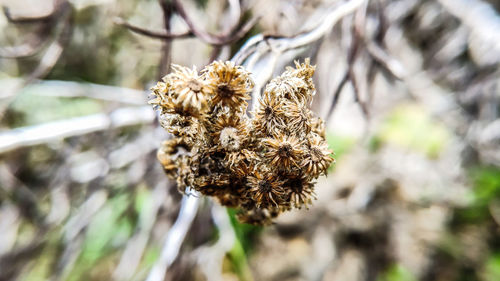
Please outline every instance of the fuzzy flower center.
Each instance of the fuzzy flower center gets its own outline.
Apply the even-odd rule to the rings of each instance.
[[[201,91],[202,89],[202,84],[198,81],[194,79],[190,79],[187,83],[187,87],[193,91],[193,92],[197,93]]]
[[[238,134],[238,130],[236,128],[230,127],[226,127],[221,131],[220,136],[220,142],[222,147],[229,150],[234,151],[239,149],[240,145],[240,138]]]

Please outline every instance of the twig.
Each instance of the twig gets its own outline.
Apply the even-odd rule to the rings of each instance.
[[[437,0],[445,9],[464,23],[464,25],[471,29],[472,33],[477,36],[482,40],[491,44],[495,47],[497,51],[500,50],[500,17],[493,6],[485,1],[477,0]]]
[[[259,34],[251,38],[238,52],[232,59],[238,64],[242,64],[248,57],[252,53],[257,50],[257,53],[262,55],[272,50],[277,53],[282,53],[288,50],[302,47],[311,43],[319,39],[332,29],[332,28],[338,21],[340,19],[353,12],[363,4],[365,0],[352,0],[337,7],[330,7],[323,18],[317,22],[322,22],[311,30],[306,32],[303,32],[292,37],[268,37]]]
[[[45,28],[39,31],[37,35],[35,36],[33,41],[29,43],[25,43],[16,46],[12,46],[0,47],[0,57],[5,58],[22,58],[29,57],[35,55],[40,52],[45,44],[49,37],[44,30]],[[31,40],[27,40],[28,42]]]
[[[170,68],[171,60],[172,39],[163,39],[162,53],[160,61],[158,75],[157,80],[160,80],[162,77],[170,72]],[[159,0],[159,3],[162,9],[163,15],[164,27],[166,32],[170,34],[171,28],[171,18],[174,12],[174,8],[171,2],[163,0]]]
[[[333,112],[337,104],[340,97],[340,95],[345,85],[349,79],[349,76],[347,71],[346,71],[343,76],[333,95],[332,102],[327,113],[325,120],[328,120],[331,115]]]
[[[51,80],[40,80],[35,83],[33,83],[25,88],[27,90],[32,90],[34,95],[50,97],[85,97],[99,100],[123,103],[123,104],[138,105],[144,105],[147,101],[147,93],[143,91],[134,89],[114,86],[90,83],[83,83],[71,81]],[[0,79],[0,87],[11,82],[15,84],[21,83],[21,79]],[[1,96],[1,98],[5,98],[8,96]]]
[[[153,31],[136,26],[126,22],[126,21],[121,18],[118,17],[114,19],[114,23],[116,24],[124,27],[135,33],[139,34],[153,38],[160,39],[176,39],[189,38],[194,36],[194,34],[190,31],[188,31],[180,33],[167,33],[163,32]]]
[[[406,76],[406,72],[403,66],[399,61],[392,57],[385,51],[379,46],[376,43],[372,42],[366,44],[366,48],[371,57],[378,63],[383,67],[396,79],[401,80]]]
[[[177,219],[166,235],[164,245],[159,259],[155,264],[147,277],[146,281],[160,281],[164,280],[167,268],[174,262],[179,252],[182,243],[192,223],[197,212],[200,200],[198,196],[192,196],[184,195],[181,203],[181,207]]]
[[[200,29],[196,27],[179,0],[173,0],[176,10],[186,23],[191,31],[200,39],[205,42],[212,45],[217,46],[225,45],[230,44],[240,39],[256,24],[260,17],[254,18],[248,22],[236,33],[225,36],[218,36],[207,32]]]
[[[141,107],[133,107],[117,109],[110,114],[98,114],[64,120],[28,127],[14,129],[6,132],[0,133],[0,154],[24,147],[41,144],[56,140],[60,140],[69,137],[87,134],[112,128],[116,128],[152,122],[155,118],[155,114],[149,105]]]
[[[51,44],[47,49],[36,69],[28,76],[23,85],[27,85],[31,83],[36,79],[46,76],[53,68],[61,56],[65,46],[68,42],[72,31],[72,26],[69,14],[67,19],[64,24],[63,30],[59,36],[56,41],[52,42]]]

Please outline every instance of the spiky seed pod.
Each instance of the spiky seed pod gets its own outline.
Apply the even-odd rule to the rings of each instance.
[[[200,124],[198,120],[189,116],[185,116],[168,114],[160,114],[159,119],[160,125],[164,128],[170,133],[177,137],[180,137],[190,149],[195,143],[200,141],[200,136],[202,136],[206,133],[206,129],[202,126]]]
[[[185,193],[187,187],[189,187],[190,181],[190,177],[192,177],[191,162],[189,157],[185,155],[181,155],[177,160],[177,177],[176,181],[178,190],[183,194]]]
[[[249,187],[248,192],[248,196],[254,201],[257,208],[265,208],[271,206],[279,206],[279,204],[283,202],[283,196],[285,195],[285,191],[283,188],[284,181],[278,179],[275,174],[271,173],[262,173],[258,171],[255,171],[247,178]]]
[[[265,157],[271,166],[277,168],[286,170],[295,167],[299,167],[302,156],[304,152],[301,147],[302,143],[293,136],[279,135],[274,138],[267,138],[262,141],[267,150]]]
[[[307,85],[310,90],[314,90],[314,84],[312,80],[315,70],[315,66],[310,65],[310,59],[306,58],[304,62],[302,64],[297,61],[294,61],[295,67],[295,69],[287,66],[287,70],[283,73],[286,75],[296,76],[296,77],[300,78],[305,81]]]
[[[239,207],[243,205],[248,204],[248,199],[241,194],[245,194],[246,188],[247,188],[245,183],[241,182],[241,178],[236,179],[229,185],[225,188],[226,192],[217,195],[217,198],[222,205],[232,207]]]
[[[308,145],[303,158],[302,166],[305,170],[307,174],[313,178],[317,178],[320,174],[326,174],[328,168],[335,159],[331,156],[332,152],[328,149],[328,145],[324,139],[318,136],[314,135],[308,139]]]
[[[272,219],[276,218],[281,212],[281,209],[276,207],[269,207],[271,208],[253,209],[245,209],[237,214],[237,219],[243,223],[257,225],[272,225]]]
[[[286,102],[284,107],[286,112],[285,117],[286,115],[286,121],[288,132],[297,136],[298,137],[303,137],[310,133],[312,124],[312,115],[310,109],[306,105],[302,103]]]
[[[182,109],[183,113],[194,116],[198,116],[208,110],[207,98],[210,92],[210,87],[198,74],[196,68],[191,69],[177,65],[173,65],[172,67],[174,71],[168,78],[171,84],[171,88],[174,93],[175,101],[177,110]]]
[[[300,89],[307,89],[307,84],[303,80],[297,77],[289,75],[281,75],[271,80],[266,86],[264,95],[272,95],[296,102],[305,103],[308,99],[307,93],[299,90]]]
[[[269,95],[265,95],[259,99],[259,105],[257,109],[254,113],[254,119],[253,121],[254,129],[264,135],[270,136],[274,134],[278,134],[285,126],[283,122],[284,115],[283,106],[283,101],[275,96]]]
[[[243,111],[248,105],[246,101],[251,98],[249,94],[252,90],[254,85],[249,73],[243,67],[234,65],[234,62],[226,61],[228,62],[215,61],[205,68],[203,74],[209,83],[208,83],[211,88],[212,95],[211,102],[213,106],[220,104],[228,107],[236,111]]]
[[[303,176],[298,176],[296,177],[292,177],[288,178],[284,186],[289,192],[288,197],[289,197],[289,201],[292,207],[300,209],[304,206],[308,209],[309,205],[312,203],[312,199],[316,199],[316,195],[314,191],[314,184],[307,177]]]

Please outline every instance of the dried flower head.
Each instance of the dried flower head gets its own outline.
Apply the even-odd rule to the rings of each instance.
[[[327,169],[334,160],[335,159],[331,156],[332,152],[328,149],[328,145],[325,140],[318,136],[313,136],[308,139],[309,144],[307,149],[305,155],[303,162],[303,166],[308,174],[314,178],[318,177],[321,174],[326,174]]]
[[[278,133],[278,131],[285,127],[283,118],[284,120],[283,101],[277,98],[270,95],[265,94],[259,101],[260,106],[259,106],[254,114],[253,125],[254,123],[254,129],[261,134],[269,136],[273,135]]]
[[[182,111],[189,115],[198,116],[208,109],[207,98],[210,93],[210,88],[207,82],[202,79],[198,74],[196,68],[191,69],[173,64],[174,73],[164,79],[171,82],[171,89],[173,92],[175,107],[178,111],[182,109]]]
[[[212,94],[211,103],[214,105],[221,104],[237,111],[240,111],[246,108],[247,104],[246,100],[250,99],[249,93],[251,92],[254,85],[253,81],[250,78],[250,73],[245,70],[242,66],[237,66],[231,61],[226,62],[216,61],[212,63],[205,69],[204,74],[210,85]]]
[[[307,208],[312,203],[312,199],[316,199],[316,196],[314,192],[314,185],[307,177],[301,176],[295,177],[289,177],[285,184],[285,188],[289,191],[289,200],[292,206],[299,209],[303,206]]]
[[[303,153],[304,153],[301,147],[301,142],[292,136],[280,135],[275,138],[268,138],[263,140],[263,144],[267,149],[265,156],[268,160],[271,166],[287,170],[299,166],[298,162],[301,158]]]
[[[256,224],[269,224],[281,213],[294,208],[308,207],[315,197],[313,180],[326,172],[333,159],[326,143],[324,122],[313,113],[308,106],[315,91],[312,76],[315,68],[306,60],[304,64],[295,63],[296,68],[288,68],[282,75],[271,80],[257,103],[251,119],[247,114],[247,100],[254,84],[247,70],[230,62],[214,62],[201,71],[201,76],[196,70],[178,66],[173,66],[174,72],[166,76],[152,88],[153,99],[149,102],[159,111],[160,124],[175,137],[162,143],[157,156],[168,176],[175,179],[181,193],[193,188],[205,196],[213,196],[223,205],[239,208],[239,221]]]
[[[283,188],[284,181],[278,179],[275,174],[269,173],[264,174],[258,171],[256,171],[247,178],[250,189],[248,191],[248,196],[254,201],[257,208],[273,206],[277,207],[283,200],[283,196],[285,195],[285,191]]]

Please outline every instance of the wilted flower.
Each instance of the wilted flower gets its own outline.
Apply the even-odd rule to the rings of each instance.
[[[328,145],[325,140],[318,136],[313,136],[308,140],[309,144],[304,156],[303,162],[303,166],[308,174],[314,178],[318,177],[320,174],[325,173],[330,165],[335,159],[331,156],[332,152],[328,149]]]
[[[245,70],[242,66],[237,66],[231,61],[226,62],[216,61],[212,63],[205,69],[204,74],[209,83],[212,95],[211,102],[214,105],[221,104],[237,111],[240,111],[246,108],[247,104],[246,100],[250,99],[249,91],[250,93],[254,85],[253,81],[250,78],[250,73]]]
[[[289,200],[292,206],[299,209],[303,206],[307,207],[312,203],[312,199],[316,199],[314,191],[314,185],[307,177],[301,176],[295,177],[289,177],[284,186],[289,192]]]
[[[171,88],[174,93],[175,101],[174,101],[176,109],[177,108],[183,109],[185,113],[189,115],[198,116],[208,109],[207,100],[209,94],[210,88],[206,81],[203,80],[198,74],[195,68],[191,69],[173,64],[174,73],[167,78],[171,84]]]
[[[250,189],[248,191],[248,196],[254,200],[257,208],[264,207],[273,206],[277,206],[283,202],[283,198],[285,191],[283,188],[284,181],[278,179],[275,174],[269,173],[263,174],[259,171],[255,171],[254,173],[247,178]]]
[[[175,178],[180,192],[190,189],[198,190],[203,195],[215,197],[223,205],[239,208],[238,218],[244,223],[269,224],[281,213],[294,208],[308,207],[315,197],[313,180],[326,172],[333,160],[325,139],[325,128],[323,120],[315,116],[308,106],[315,90],[312,78],[314,68],[307,59],[303,64],[295,63],[296,68],[288,68],[282,75],[271,80],[256,105],[251,118],[247,115],[247,102],[254,84],[247,70],[230,62],[214,62],[201,71],[201,76],[196,70],[178,66],[173,66],[174,72],[166,76],[152,88],[154,98],[150,102],[159,112],[160,124],[175,137],[163,142],[158,151],[157,157],[169,177]]]
[[[293,136],[280,135],[275,138],[268,138],[263,140],[263,144],[267,149],[265,156],[268,160],[271,166],[280,168],[281,169],[290,169],[299,166],[298,162],[301,158],[303,153],[304,153],[301,147],[301,143]]]
[[[261,134],[269,136],[277,133],[277,132],[285,127],[283,120],[284,116],[283,105],[283,101],[277,97],[273,97],[265,94],[259,101],[260,105],[254,114],[255,115],[253,121],[255,131],[262,133]]]

